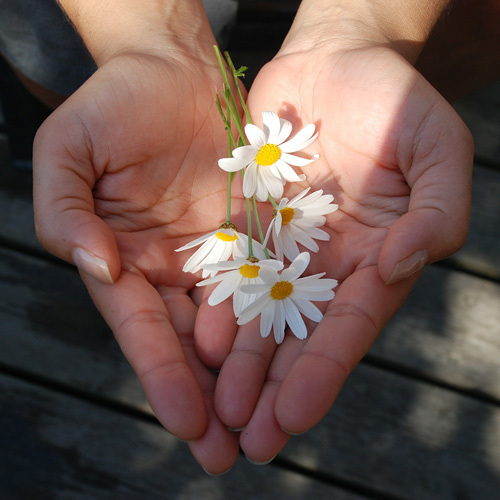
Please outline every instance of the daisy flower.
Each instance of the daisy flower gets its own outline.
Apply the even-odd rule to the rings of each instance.
[[[298,255],[287,269],[283,270],[280,275],[275,269],[263,268],[259,274],[264,283],[251,285],[241,285],[240,290],[245,293],[255,294],[262,293],[260,297],[243,311],[239,316],[237,323],[242,326],[260,315],[260,330],[262,337],[267,337],[273,327],[275,341],[279,344],[283,341],[287,323],[295,336],[301,340],[307,337],[307,328],[300,314],[318,323],[323,317],[321,311],[310,301],[327,301],[333,299],[335,294],[332,289],[339,283],[334,279],[320,279],[325,273],[299,278],[308,266],[310,259],[310,254],[305,252]]]
[[[268,193],[274,198],[280,198],[283,193],[283,187],[286,181],[293,182],[303,181],[306,176],[297,174],[291,166],[303,167],[320,157],[316,155],[311,159],[307,159],[291,154],[300,151],[312,143],[317,137],[314,124],[308,124],[293,137],[287,141],[293,128],[291,122],[281,118],[274,112],[264,111],[263,116],[263,130],[252,124],[246,124],[245,133],[250,144],[236,148],[232,153],[233,157],[220,159],[218,163],[223,170],[230,172],[236,172],[246,167],[243,183],[243,192],[245,197],[249,198],[255,195],[258,201],[266,201]]]
[[[248,238],[245,234],[238,232],[233,223],[225,222],[217,229],[200,237],[181,247],[175,250],[178,252],[186,250],[202,244],[202,245],[186,262],[183,267],[184,272],[196,273],[207,264],[214,264],[234,258],[244,258],[248,253]],[[253,251],[258,258],[265,259],[264,251],[261,244],[253,240]],[[202,276],[204,278],[215,275],[217,271],[212,271],[203,269]]]
[[[197,286],[204,286],[218,283],[218,285],[212,292],[208,300],[208,304],[214,306],[224,301],[233,294],[233,308],[236,318],[247,307],[257,299],[260,294],[253,294],[243,293],[239,290],[241,285],[256,284],[260,284],[264,283],[259,275],[262,269],[269,268],[279,271],[283,268],[283,263],[276,260],[270,259],[260,260],[254,257],[244,259],[238,259],[203,266],[204,269],[217,272],[222,271],[228,271],[216,276],[197,283]]]
[[[292,262],[300,253],[297,243],[301,244],[309,250],[315,252],[320,250],[315,240],[329,241],[329,234],[318,228],[326,223],[325,215],[338,210],[338,205],[332,203],[335,198],[331,195],[323,195],[323,190],[319,190],[307,196],[310,189],[309,187],[290,200],[283,198],[276,209],[274,217],[269,226],[264,243],[265,246],[271,233],[272,235],[276,255],[279,260],[283,260],[284,256]]]

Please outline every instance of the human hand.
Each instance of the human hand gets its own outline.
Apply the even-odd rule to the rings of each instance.
[[[281,450],[291,434],[302,433],[319,422],[332,405],[348,375],[374,342],[384,325],[403,303],[424,265],[450,255],[463,244],[467,232],[472,164],[472,140],[464,124],[442,97],[392,48],[374,43],[334,50],[323,45],[297,48],[286,42],[278,56],[261,70],[249,93],[248,105],[257,125],[263,110],[273,110],[299,127],[309,123],[317,124],[320,137],[308,149],[310,153],[319,153],[321,159],[304,169],[307,179],[300,187],[289,188],[288,197],[307,186],[333,194],[341,208],[328,216],[325,229],[330,235],[330,242],[319,242],[320,252],[311,256],[310,273],[325,272],[340,282],[335,298],[326,308],[324,318],[317,326],[310,324],[310,336],[304,342],[288,335],[278,347],[272,338],[261,339],[255,322],[239,328],[232,351],[223,364],[217,383],[215,402],[217,414],[228,427],[242,429],[240,445],[250,460],[266,463]]]
[[[238,452],[237,437],[222,426],[213,411],[212,395],[216,377],[199,359],[193,346],[193,330],[198,309],[189,292],[199,278],[181,271],[186,256],[173,251],[188,241],[217,227],[225,219],[226,176],[217,166],[217,159],[227,153],[227,139],[215,105],[215,92],[222,82],[210,42],[201,57],[163,58],[137,54],[122,54],[106,62],[86,84],[53,113],[39,131],[34,148],[34,196],[37,233],[42,244],[50,251],[64,260],[77,264],[90,293],[100,311],[112,329],[121,348],[139,377],[156,416],[170,432],[189,442],[194,455],[209,472],[223,472],[233,464]],[[219,342],[229,350],[233,338],[220,337]]]

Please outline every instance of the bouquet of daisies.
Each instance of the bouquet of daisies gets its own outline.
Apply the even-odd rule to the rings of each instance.
[[[228,157],[218,160],[218,166],[228,173],[227,219],[216,229],[176,250],[181,251],[200,246],[184,265],[183,271],[194,273],[201,271],[204,279],[196,285],[203,286],[217,284],[207,301],[211,305],[216,305],[232,296],[234,313],[239,325],[246,324],[260,315],[260,333],[267,338],[272,328],[277,344],[283,341],[287,324],[296,337],[303,339],[308,335],[302,315],[316,322],[321,321],[322,313],[312,302],[333,300],[337,280],[324,278],[324,273],[301,277],[310,263],[310,252],[300,252],[298,243],[312,252],[320,250],[315,240],[329,240],[329,235],[319,227],[326,223],[326,215],[338,209],[333,197],[320,190],[311,193],[309,187],[290,200],[283,196],[285,183],[305,181],[305,174],[297,174],[293,167],[306,167],[317,159],[316,154],[310,160],[295,154],[313,143],[318,136],[314,124],[308,124],[291,138],[292,124],[271,111],[263,111],[263,130],[253,124],[238,84],[247,67],[235,68],[229,55],[225,52],[225,58],[231,72],[237,92],[235,96],[226,73],[220,51],[214,47],[225,82],[222,99],[217,94],[216,102],[228,136]],[[231,221],[231,187],[234,177],[240,173],[247,212],[247,234],[242,233]],[[266,233],[262,230],[257,203],[272,203],[273,216]],[[260,242],[252,237],[253,221],[258,230]],[[243,109],[246,122],[244,127],[239,112],[238,101]],[[237,139],[233,133],[233,127],[238,132]]]

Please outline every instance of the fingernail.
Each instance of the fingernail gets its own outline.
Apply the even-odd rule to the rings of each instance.
[[[427,250],[419,250],[409,257],[397,263],[390,277],[386,282],[386,284],[390,284],[395,283],[407,278],[424,267],[427,262],[428,257]]]
[[[112,284],[113,282],[107,263],[102,259],[87,251],[81,248],[75,248],[72,255],[73,261],[76,266],[83,271],[101,282]]]
[[[291,432],[287,430],[282,427],[281,428],[281,429],[283,432],[292,436],[298,436],[303,434],[307,431],[299,432]]]
[[[232,467],[220,473],[212,473],[206,470],[205,467],[202,466],[202,468],[207,475],[212,476],[220,476],[224,475],[231,470]]]
[[[273,461],[276,457],[276,455],[266,461],[256,461],[250,458],[245,454],[246,459],[252,464],[255,465],[266,465]]]
[[[243,431],[245,427],[237,428],[232,428],[228,427],[228,430],[232,432],[239,432]]]

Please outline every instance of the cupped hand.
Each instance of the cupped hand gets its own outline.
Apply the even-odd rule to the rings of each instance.
[[[217,158],[227,155],[227,137],[215,105],[215,92],[221,89],[222,81],[212,47],[204,58],[183,57],[164,59],[152,55],[122,54],[106,62],[89,81],[52,114],[37,134],[34,149],[34,196],[37,234],[42,244],[54,254],[77,265],[92,297],[140,379],[152,408],[163,425],[181,439],[189,440],[193,454],[209,472],[222,472],[231,466],[238,453],[237,436],[229,432],[215,416],[212,398],[216,377],[200,359],[194,348],[193,333],[198,307],[189,292],[200,278],[182,271],[182,265],[188,256],[174,251],[192,239],[215,229],[225,220],[226,176],[217,166]],[[235,327],[220,325],[218,349],[228,351],[232,343]]]
[[[307,179],[302,186],[288,185],[284,195],[292,195],[307,186],[333,194],[341,208],[328,216],[325,229],[330,235],[330,241],[321,243],[318,254],[312,254],[309,273],[326,272],[327,276],[339,280],[336,296],[324,309],[324,319],[317,325],[309,325],[310,336],[303,342],[288,334],[284,342],[276,347],[272,338],[260,339],[257,322],[240,327],[231,353],[224,362],[217,382],[215,404],[218,415],[228,427],[242,429],[240,445],[250,460],[266,463],[282,449],[291,434],[304,432],[319,422],[329,410],[349,374],[371,346],[384,326],[405,300],[424,265],[450,255],[464,243],[468,225],[473,149],[470,134],[460,119],[446,102],[404,58],[388,48],[379,46],[329,53],[323,49],[281,53],[261,70],[250,90],[248,104],[255,122],[261,125],[261,111],[270,110],[291,121],[298,130],[307,123],[316,123],[320,136],[308,149],[309,153],[319,153],[321,159],[304,168]]]

